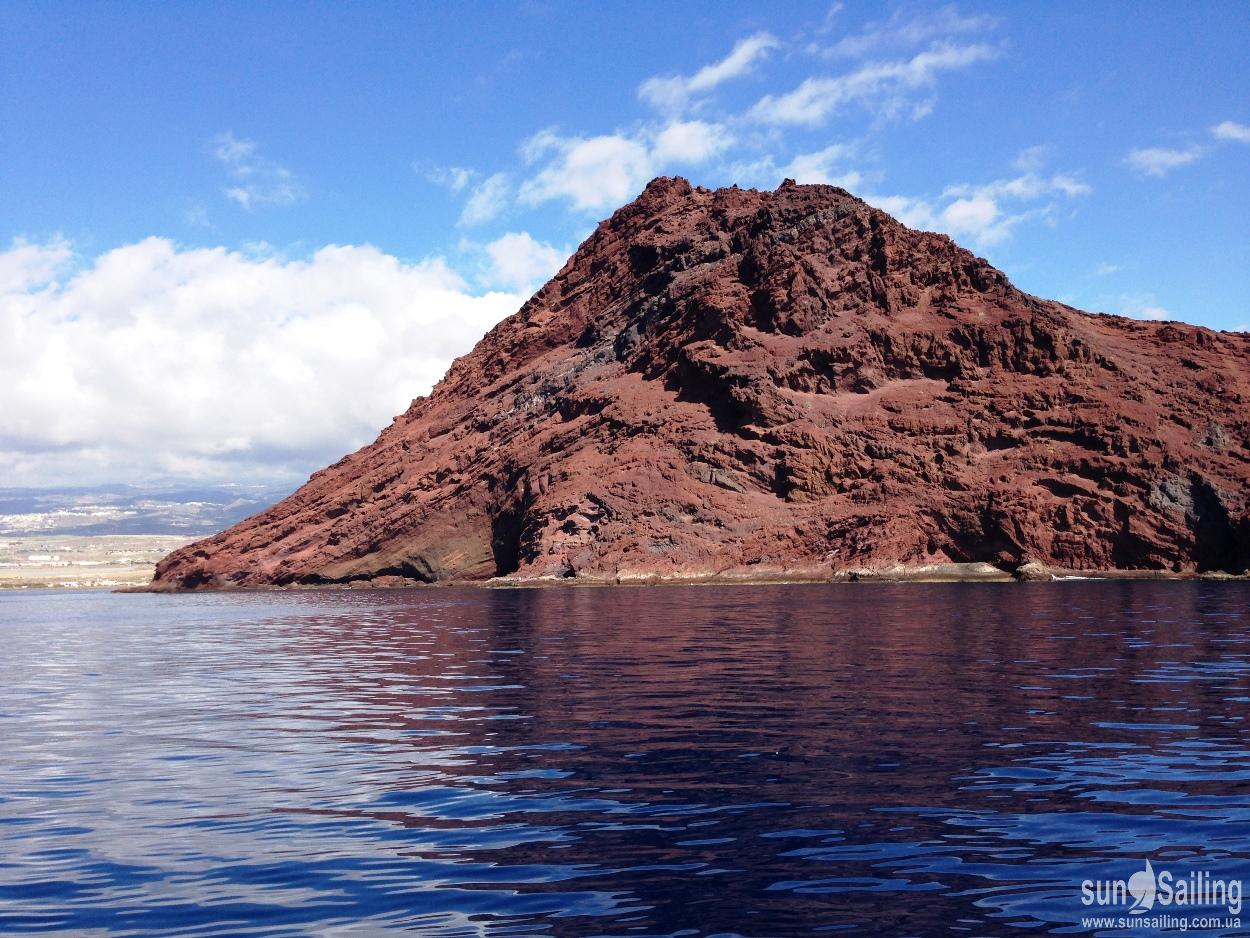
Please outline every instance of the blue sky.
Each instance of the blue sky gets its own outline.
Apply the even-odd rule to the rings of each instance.
[[[556,267],[597,222],[657,174],[683,174],[698,184],[776,186],[783,176],[839,183],[915,225],[945,230],[1001,268],[1022,288],[1093,310],[1186,320],[1218,328],[1250,328],[1250,3],[944,4],[718,4],[714,8],[663,4],[62,4],[13,0],[0,7],[0,325],[9,335],[0,363],[9,377],[0,404],[0,477],[14,485],[165,477],[295,479],[371,435]]]

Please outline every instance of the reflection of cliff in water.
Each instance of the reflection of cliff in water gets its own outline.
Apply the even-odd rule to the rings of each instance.
[[[368,753],[356,799],[298,809],[403,827],[403,855],[441,863],[444,878],[463,868],[466,889],[511,887],[526,894],[584,892],[617,912],[636,905],[640,927],[662,931],[697,923],[709,934],[758,919],[763,932],[793,934],[816,922],[881,922],[881,902],[897,908],[897,929],[949,921],[953,906],[984,922],[987,882],[1082,879],[1093,854],[1131,849],[1152,806],[1113,795],[1141,770],[1177,757],[1160,733],[1228,738],[1229,685],[1184,680],[1184,665],[1227,656],[1231,629],[1245,613],[1219,585],[1118,583],[1040,587],[912,586],[570,590],[340,594],[343,606],[304,632],[308,693],[319,711],[337,714],[324,731]],[[1152,777],[1148,786],[1183,800],[1229,793],[1219,772]],[[1048,912],[1044,890],[1028,902],[1009,895],[1012,914],[1062,922],[1080,913],[1075,900]],[[1224,675],[1246,693],[1246,670]],[[573,917],[562,935],[585,933]]]

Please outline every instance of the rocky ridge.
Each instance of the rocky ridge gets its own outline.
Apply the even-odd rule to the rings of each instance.
[[[294,495],[236,526],[170,554],[157,568],[154,589],[569,580],[825,578],[947,570],[1047,571],[1245,572],[1250,565],[1250,335],[1091,314],[1022,293],[999,271],[942,235],[912,230],[839,188],[784,183],[777,191],[693,188],[683,179],[661,178],[604,222],[544,287],[455,364],[429,396],[417,399],[372,444],[317,473]]]

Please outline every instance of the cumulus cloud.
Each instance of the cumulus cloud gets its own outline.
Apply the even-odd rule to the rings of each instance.
[[[962,45],[941,41],[907,59],[868,63],[839,76],[808,78],[792,91],[779,95],[766,95],[755,104],[749,113],[750,118],[767,124],[817,126],[848,105],[861,104],[887,116],[909,111],[915,116],[924,116],[932,102],[914,100],[915,93],[932,87],[938,74],[995,58],[1001,53],[997,46],[984,43]]]
[[[676,163],[695,164],[702,163],[724,151],[733,140],[723,126],[702,121],[672,122],[656,135],[650,154],[651,161],[658,166]]]
[[[227,168],[232,182],[222,190],[225,196],[246,210],[267,206],[288,206],[304,200],[308,194],[290,170],[260,155],[255,141],[237,138],[229,131],[215,138],[213,152],[217,160]]]
[[[1150,147],[1131,150],[1125,159],[1129,166],[1142,174],[1154,176],[1162,176],[1175,169],[1194,162],[1205,154],[1205,149],[1197,144],[1183,149],[1177,149],[1162,147]]]
[[[483,249],[490,261],[484,279],[490,284],[511,289],[520,293],[530,293],[553,275],[562,267],[568,252],[539,241],[526,232],[509,232],[485,245]]]
[[[997,202],[992,198],[981,195],[956,198],[940,212],[940,225],[957,237],[970,236],[982,242],[994,243],[1006,237],[1010,230],[1009,220],[1004,218]]]
[[[1211,128],[1211,132],[1217,140],[1250,143],[1250,127],[1233,121],[1225,121]]]
[[[418,394],[426,393],[455,356],[466,353],[487,329],[519,307],[524,297],[516,292],[475,292],[439,258],[409,264],[370,246],[327,246],[305,259],[287,259],[258,247],[252,255],[220,248],[186,249],[162,238],[149,238],[88,259],[74,257],[67,242],[16,243],[0,254],[0,360],[0,475],[11,484],[46,484],[167,476],[273,480],[307,472],[369,440]],[[496,250],[503,273],[515,281],[538,268],[541,245],[501,244]]]
[[[7,251],[0,252],[0,296],[23,293],[47,285],[72,257],[72,247],[66,239],[58,237],[46,243],[33,243],[24,239],[16,239]]]
[[[692,97],[710,91],[724,82],[747,73],[772,50],[780,46],[780,42],[768,32],[760,32],[738,41],[728,55],[718,62],[705,66],[690,76],[670,76],[650,78],[641,85],[638,92],[640,99],[667,113],[681,112]]]
[[[522,184],[519,191],[520,200],[530,205],[564,198],[580,211],[598,211],[614,207],[634,196],[651,177],[673,166],[701,164],[724,151],[731,144],[731,137],[722,125],[701,121],[674,121],[657,128],[646,128],[635,133],[618,133],[589,137],[565,137],[551,130],[542,131],[523,144],[522,153],[527,162],[541,165],[536,173]]]
[[[521,186],[519,196],[524,203],[535,204],[561,198],[568,199],[576,209],[591,211],[617,205],[634,195],[650,175],[652,163],[647,145],[642,141],[619,134],[602,135],[588,138],[560,136],[552,131],[544,131],[529,140],[522,150],[528,162],[548,160],[541,169]]]

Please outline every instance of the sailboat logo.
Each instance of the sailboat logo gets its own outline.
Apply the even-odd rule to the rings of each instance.
[[[1151,910],[1155,902],[1156,892],[1156,879],[1151,863],[1147,859],[1145,869],[1132,874],[1127,883],[1127,891],[1134,901],[1129,914],[1139,915]]]

